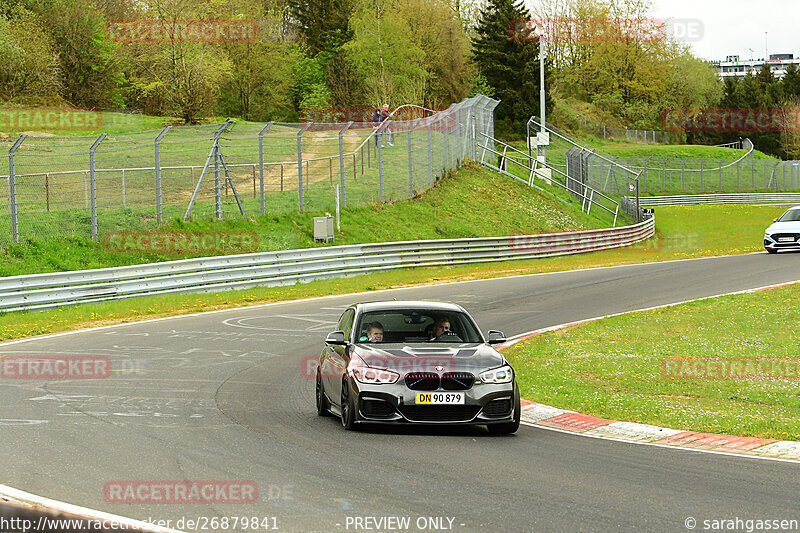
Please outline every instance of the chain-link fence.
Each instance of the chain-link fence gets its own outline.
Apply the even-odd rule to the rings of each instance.
[[[639,185],[639,194],[694,194],[732,192],[791,191],[800,189],[800,161],[780,161],[769,159],[757,159],[749,155],[736,159],[651,157],[611,157],[609,161],[589,152],[582,152],[577,148],[568,153],[568,166],[581,165],[587,184],[606,193],[627,194],[628,178],[621,181],[617,163],[640,174]]]
[[[0,139],[0,169],[8,169],[7,175],[0,175],[0,245],[32,237],[72,236],[97,237],[108,231],[153,228],[169,220],[208,217],[223,219],[279,214],[292,211],[322,212],[335,210],[337,185],[342,207],[410,198],[432,186],[441,175],[468,158],[474,159],[475,139],[478,131],[493,136],[493,111],[499,102],[479,94],[438,112],[410,120],[383,122],[376,131],[372,123],[257,123],[228,121],[223,124],[179,127],[143,132],[83,137],[23,136],[16,139]]]
[[[639,129],[635,129],[624,127],[609,126],[598,122],[589,117],[577,115],[569,126],[574,129],[578,129],[593,136],[604,139],[624,140],[629,143],[650,144],[675,144],[685,142],[685,133],[654,130]]]

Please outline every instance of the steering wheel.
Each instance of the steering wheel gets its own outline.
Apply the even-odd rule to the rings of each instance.
[[[458,342],[463,340],[453,331],[449,330],[444,332],[433,340],[437,341]]]

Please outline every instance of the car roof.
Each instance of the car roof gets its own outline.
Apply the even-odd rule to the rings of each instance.
[[[355,304],[358,311],[381,311],[399,309],[415,309],[437,311],[466,312],[463,308],[456,304],[442,302],[420,301],[401,301],[392,300],[388,301],[364,302]]]

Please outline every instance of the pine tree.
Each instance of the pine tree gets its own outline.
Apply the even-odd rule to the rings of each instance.
[[[786,98],[790,99],[793,97],[800,97],[800,71],[795,64],[790,64],[787,68],[785,76],[783,80],[783,91]]]
[[[503,135],[519,136],[523,134],[526,122],[533,115],[539,115],[539,43],[534,39],[527,39],[513,31],[518,24],[530,19],[530,15],[522,0],[489,0],[481,12],[472,45],[474,61],[480,74],[494,90],[495,97],[502,101],[496,110],[496,130]],[[550,65],[548,60],[545,65],[545,86],[550,88]],[[546,111],[550,111],[552,103],[548,93],[546,97]]]

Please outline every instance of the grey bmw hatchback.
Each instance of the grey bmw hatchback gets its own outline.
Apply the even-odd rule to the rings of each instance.
[[[513,368],[493,346],[506,341],[502,332],[490,330],[485,338],[471,316],[461,306],[446,303],[386,301],[354,304],[346,309],[339,320],[338,329],[327,336],[316,370],[316,405],[318,414],[339,416],[345,429],[351,430],[360,424],[439,424],[484,425],[494,434],[513,434],[520,425],[520,395]]]

